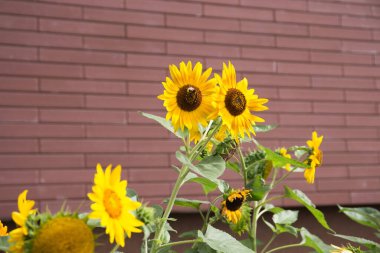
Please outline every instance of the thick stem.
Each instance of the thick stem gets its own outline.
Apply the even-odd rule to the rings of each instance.
[[[275,248],[266,252],[267,253],[269,253],[284,249],[295,247],[299,247],[303,245],[301,244],[289,244],[291,245],[286,245]]]

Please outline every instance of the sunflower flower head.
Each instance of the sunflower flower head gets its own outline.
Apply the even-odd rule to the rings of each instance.
[[[236,83],[236,72],[234,67],[230,61],[227,66],[224,62],[223,67],[222,76],[215,74],[215,77],[219,86],[216,100],[217,108],[218,109],[214,114],[221,116],[224,125],[226,125],[233,138],[237,139],[246,135],[255,134],[253,126],[257,122],[264,122],[264,119],[252,114],[253,111],[263,111],[269,108],[263,105],[268,102],[268,99],[260,98],[254,93],[254,89],[248,89],[248,82],[246,78],[244,78],[240,81]]]
[[[7,236],[8,234],[7,230],[7,226],[4,226],[2,222],[0,220],[0,236]]]
[[[331,250],[330,253],[353,253],[352,251],[344,247],[340,247],[333,245],[331,245],[334,249],[335,250]]]
[[[239,223],[237,222],[241,219],[242,215],[241,209],[250,191],[246,190],[242,189],[244,190],[234,190],[231,192],[229,194],[226,198],[222,203],[222,213],[228,221],[230,221],[234,224]]]
[[[291,159],[291,155],[287,153],[287,149],[283,147],[281,148],[280,148],[279,152],[283,157]],[[290,171],[291,167],[291,165],[290,164],[286,164],[284,168],[288,171]]]
[[[321,166],[323,158],[323,153],[319,148],[322,142],[323,138],[323,136],[318,136],[317,132],[315,130],[312,134],[312,139],[307,141],[307,144],[310,150],[309,155],[306,161],[307,163],[310,167],[306,169],[305,168],[304,176],[308,183],[312,184],[314,183],[315,173],[317,167]]]
[[[94,178],[94,185],[92,188],[92,192],[88,194],[89,199],[94,202],[91,206],[92,211],[88,217],[95,219],[100,219],[101,225],[106,228],[106,234],[109,234],[110,238],[110,243],[113,243],[116,239],[116,243],[122,247],[124,247],[125,243],[124,239],[125,232],[130,239],[132,233],[138,233],[143,232],[138,228],[144,225],[144,223],[138,220],[132,212],[141,206],[141,203],[133,200],[127,197],[127,180],[121,180],[121,166],[119,165],[112,170],[111,171],[112,165],[107,166],[106,170],[104,172],[100,164],[97,164],[97,172]]]
[[[201,63],[197,62],[193,68],[191,61],[188,61],[186,65],[185,62],[181,62],[178,67],[170,64],[169,69],[171,77],[166,77],[166,81],[162,83],[165,89],[163,94],[159,95],[158,98],[164,101],[164,106],[166,107],[167,111],[166,119],[171,121],[175,130],[181,129],[182,131],[186,128],[190,131],[198,131],[198,124],[205,126],[207,123],[208,116],[214,111],[215,105],[214,99],[216,87],[216,80],[210,77],[212,69],[210,68],[203,72]]]

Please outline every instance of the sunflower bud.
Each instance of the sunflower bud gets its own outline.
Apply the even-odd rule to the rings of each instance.
[[[224,140],[224,141],[219,143],[215,149],[214,154],[215,155],[219,155],[226,161],[228,161],[235,153],[238,145],[236,141],[234,140],[229,137]]]
[[[155,209],[144,204],[139,208],[136,210],[137,218],[145,224],[147,225],[153,223],[155,214]]]

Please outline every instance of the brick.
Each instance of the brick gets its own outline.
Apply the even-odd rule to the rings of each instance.
[[[68,183],[92,183],[94,176],[95,170],[83,169],[61,169],[57,170],[42,170],[40,174],[40,182],[44,184]]]
[[[285,49],[287,50],[280,49],[276,49],[272,48],[268,49],[262,48],[253,48],[243,47],[242,50],[242,58],[263,59],[275,60],[296,61],[308,61],[309,59],[309,54],[307,51],[301,50],[293,50]]]
[[[150,13],[130,11],[118,10],[105,9],[85,7],[84,10],[84,19],[88,20],[101,21],[120,23],[131,24],[140,24],[154,26],[164,26],[164,15],[162,14]]]
[[[317,2],[314,1],[309,3],[308,8],[310,11],[315,12],[329,13],[346,14],[357,15],[366,16],[371,15],[371,10],[370,6],[363,6],[348,4],[335,3]]]
[[[126,5],[127,9],[141,10],[159,12],[171,13],[182,14],[187,14],[200,16],[202,13],[202,5],[199,3],[174,2],[172,2],[158,0],[126,0]]]
[[[84,40],[84,47],[88,49],[97,49],[109,51],[135,52],[163,53],[165,52],[165,42],[157,42],[141,40],[118,39],[110,38],[100,38],[86,37]]]
[[[344,75],[346,76],[350,76],[369,77],[380,77],[379,67],[370,67],[348,66],[344,66]]]
[[[121,164],[125,169],[131,167],[136,168],[144,167],[142,168],[151,167],[169,167],[169,160],[167,155],[159,154],[131,154],[109,155],[100,155],[98,154],[94,155],[90,154],[86,156],[86,167],[91,167],[95,168],[96,164],[100,163],[105,166],[108,164]]]
[[[127,152],[127,144],[125,140],[88,140],[84,139],[74,140],[64,140],[50,139],[48,140],[41,140],[41,152],[48,153],[98,153]]]
[[[234,46],[224,46],[216,45],[200,44],[178,43],[173,42],[169,42],[167,46],[168,48],[168,53],[171,54],[189,55],[200,56],[207,56],[224,57],[228,57],[232,58],[235,57],[239,57],[239,48]]]
[[[344,51],[355,52],[371,54],[376,54],[380,51],[380,47],[379,43],[365,42],[347,41],[343,41],[343,43],[342,50]]]
[[[170,15],[166,15],[166,26],[170,27],[191,28],[199,30],[210,30],[233,31],[239,31],[239,20],[224,19],[212,18],[194,17],[184,16]]]
[[[135,184],[132,186],[134,190],[136,190],[142,198],[145,198],[154,196],[158,196],[162,197],[163,200],[164,196],[169,196],[171,192],[171,189],[169,184],[165,183],[138,183],[140,184]]]
[[[37,122],[38,120],[38,111],[37,109],[27,108],[28,109],[20,108],[0,108],[0,116],[1,122]]]
[[[175,41],[189,41],[198,42],[203,40],[203,32],[199,31],[195,31],[179,29],[167,28],[143,27],[145,26],[127,26],[127,37],[132,38],[152,39],[156,40]]]
[[[86,6],[96,6],[100,7],[119,8],[123,8],[124,6],[124,1],[122,0],[102,1],[104,0],[42,0],[46,2],[61,3],[66,4]],[[61,6],[63,4],[59,5]]]
[[[380,198],[380,191],[364,191],[360,192],[351,192],[351,198],[353,203],[358,204],[374,204],[378,203],[378,199]]]
[[[325,133],[319,132],[317,132],[325,137],[322,144],[320,148],[325,153],[323,154],[334,152],[343,152],[347,151],[346,145],[345,141],[330,140],[329,138],[330,137],[323,134]],[[298,141],[288,140],[285,141],[281,141],[281,145],[286,147],[297,146],[301,144],[306,145]],[[310,137],[306,137],[308,138],[302,140],[306,141],[306,139],[310,139]],[[308,135],[310,136],[311,132],[310,130]],[[322,167],[324,165],[323,163]]]
[[[39,148],[38,140],[36,139],[0,139],[0,153],[33,153],[38,152]]]
[[[147,168],[143,169],[139,168],[141,169],[132,169],[128,170],[128,175],[129,181],[134,182],[132,183],[157,182],[163,182],[161,181],[173,182],[177,179],[178,175],[173,169],[163,169],[159,168],[151,169]],[[165,175],[165,178],[162,178],[162,175]]]
[[[205,41],[209,43],[226,44],[242,45],[253,46],[263,46],[268,47],[273,46],[275,45],[275,41],[274,36],[264,35],[251,34],[241,33],[219,32],[205,31]]]
[[[250,89],[254,88],[254,94],[259,96],[261,98],[267,98],[271,101],[269,101],[269,105],[271,105],[271,103],[274,99],[278,98],[278,93],[277,88],[261,86],[260,87],[258,86],[253,87],[250,83],[248,87]]]
[[[312,74],[321,75],[338,75],[338,76],[342,74],[342,69],[340,66],[334,65],[311,64],[291,63],[284,63],[280,62],[277,66],[278,66],[278,72],[280,73],[295,74],[309,74],[314,75]]]
[[[245,19],[264,20],[269,21],[273,20],[273,12],[274,11],[261,9],[245,7],[236,7],[226,6],[210,5],[207,4],[203,6],[203,14],[206,16],[219,17],[228,18],[241,19]]]
[[[111,124],[115,123],[119,123],[123,124],[126,123],[126,113],[121,111],[99,110],[76,110],[54,109],[48,109],[44,110],[40,110],[40,122],[62,122],[85,123],[111,123]]]
[[[0,45],[0,59],[15,60],[26,60],[28,61],[33,60],[37,60],[38,56],[37,55],[37,49],[35,48],[24,47],[12,46],[6,46]]]
[[[86,102],[86,106],[90,108],[109,108],[132,109],[140,110],[147,109],[155,109],[161,107],[162,101],[155,98],[145,97],[133,97],[127,96],[129,97],[113,96],[98,96],[92,95],[87,97]]]
[[[41,79],[40,83],[41,91],[56,92],[79,93],[84,93],[89,94],[93,93],[108,94],[122,94],[126,93],[126,86],[125,82],[117,81],[104,81],[92,80],[70,79]]]
[[[321,102],[319,103],[314,103],[313,106],[314,112],[321,113],[335,113],[354,114],[372,114],[376,113],[376,108],[375,104],[361,103],[331,103]]]
[[[331,192],[327,193],[329,194],[316,192],[317,193],[309,193],[307,194],[309,198],[314,202],[312,203],[318,203],[318,205],[322,205],[329,206],[340,204],[351,204],[351,200],[350,195],[348,192]],[[285,205],[289,205],[289,202],[293,204],[290,206],[294,206],[294,201],[289,200],[285,199],[284,202]]]
[[[46,49],[40,49],[40,60],[45,61],[59,62],[78,63],[98,64],[105,65],[125,65],[126,60],[124,53],[100,52],[92,51],[70,50]]]
[[[270,111],[273,112],[310,112],[312,111],[312,107],[310,102],[301,102],[295,101],[297,102],[289,101],[282,101],[272,100],[274,101],[269,101],[268,106]]]
[[[377,136],[376,129],[372,128],[366,128],[364,132],[363,129],[362,129],[355,127],[356,128],[351,128],[345,127],[347,128],[318,128],[320,132],[332,139],[370,139],[377,138]]]
[[[369,101],[375,102],[379,102],[380,98],[380,91],[346,91],[346,99],[350,101],[360,101],[371,102]]]
[[[296,100],[317,101],[330,101],[343,100],[344,96],[344,95],[342,91],[331,90],[313,89],[281,89],[283,88],[279,89],[279,94],[280,98],[291,100]]]
[[[0,27],[2,28],[20,30],[36,30],[37,28],[37,20],[36,18],[28,17],[17,16],[7,15],[0,15]]]
[[[128,85],[128,94],[133,95],[149,95],[156,96],[159,94],[163,93],[163,91],[164,89],[162,84],[155,83],[137,82],[129,82]]]
[[[80,7],[71,6],[63,5],[59,5],[44,3],[35,2],[15,1],[2,1],[0,4],[0,12],[9,14],[12,13],[12,14],[31,15],[45,17],[53,17],[58,18],[56,17],[69,18],[81,18],[82,15]]]
[[[116,24],[106,24],[91,22],[68,21],[64,20],[50,19],[39,19],[39,28],[41,31],[45,31],[59,33],[63,33],[86,34],[92,35],[111,36],[117,36],[122,37],[125,35],[124,26]]]
[[[31,155],[27,154],[19,155],[14,155],[8,154],[6,155],[0,155],[0,169],[29,169],[33,168],[44,169],[58,168],[67,167],[67,168],[74,167],[80,167],[84,166],[84,156],[75,154],[69,155],[56,155],[58,154],[50,155],[42,154]]]
[[[85,131],[84,126],[76,125],[69,125],[61,124],[57,125],[51,124],[0,124],[0,136],[9,138],[12,137],[34,137],[32,138],[41,137],[53,137],[57,138],[64,137],[85,137]]]
[[[347,143],[349,151],[373,151],[375,152],[379,150],[380,148],[380,141],[350,141]]]
[[[182,143],[178,140],[156,140],[152,139],[150,140],[133,140],[129,141],[129,150],[130,152],[143,153],[166,153],[174,153]]]
[[[37,106],[48,107],[52,106],[59,107],[84,107],[84,100],[82,96],[78,95],[57,95],[53,94],[33,93],[20,93],[2,92],[0,95],[0,104],[3,105],[29,106]]]
[[[315,87],[326,87],[330,88],[351,89],[370,89],[374,88],[375,85],[373,79],[365,78],[354,78],[332,77],[319,77],[313,76],[312,79],[312,86]]]
[[[1,172],[2,176],[0,179],[0,185],[5,186],[15,184],[13,185],[30,184],[34,184],[39,182],[39,174],[37,170],[30,170],[24,171],[16,170],[10,171],[2,170]]]
[[[236,69],[240,72],[276,72],[276,65],[274,62],[268,61],[263,61],[245,60],[241,60],[237,59],[232,61]],[[222,66],[221,61],[220,59],[216,59],[212,58],[214,59],[206,59],[207,66],[211,66],[216,70],[222,70]],[[227,58],[226,60],[223,62],[227,62]]]
[[[345,39],[366,40],[370,40],[371,38],[371,31],[367,30],[359,29],[354,29],[338,28],[322,26],[311,26],[310,29],[310,33],[312,37],[316,37],[337,38]]]
[[[127,64],[128,66],[149,67],[154,67],[168,69],[168,65],[174,64],[179,65],[180,62],[183,61],[187,62],[188,60],[193,62],[193,67],[197,61],[201,62],[203,58],[197,57],[192,57],[184,59],[183,57],[175,55],[175,56],[160,55],[156,55],[150,54],[151,55],[141,54],[127,54]]]
[[[51,76],[58,77],[82,77],[82,67],[78,66],[59,64],[50,64],[36,63],[20,62],[0,61],[0,74],[14,75],[21,76],[46,76],[53,77]]]
[[[373,33],[373,39],[378,40],[380,40],[380,31],[373,31],[372,35]]]
[[[30,91],[34,91],[38,90],[38,81],[36,78],[32,78],[12,77],[0,76],[0,90],[11,90]]]
[[[344,190],[348,191],[353,189],[358,190],[362,190],[379,189],[380,184],[380,180],[378,179],[370,179],[366,178],[364,179],[334,179],[332,180],[326,179],[322,181],[318,181],[318,189],[321,191],[327,191]]]
[[[260,1],[262,0],[241,0],[241,4],[244,6],[250,6],[267,8],[280,9],[302,10],[307,10],[307,5],[306,1],[288,0],[284,0],[280,1],[272,0]]]
[[[309,87],[310,85],[310,78],[306,76],[297,76],[281,75],[277,74],[277,75],[272,74],[270,75],[260,74],[256,74],[252,75],[248,74],[246,76],[251,84],[254,85],[272,85],[279,86],[300,87]]]
[[[332,25],[338,25],[340,24],[340,20],[338,16],[334,15],[326,15],[318,14],[294,12],[281,10],[276,10],[275,15],[276,21],[283,22],[297,23],[308,24]]]
[[[379,177],[380,175],[380,171],[378,168],[378,166],[374,165],[376,166],[349,166],[349,169],[350,177],[356,178],[357,177]]]
[[[354,54],[345,53],[317,52],[311,52],[311,61],[314,62],[338,63],[342,63],[349,64],[354,62],[356,64],[372,65],[372,57],[368,55]]]
[[[322,167],[318,168],[316,172],[317,179],[321,179],[317,181],[323,181],[326,177],[326,179],[329,178],[329,179],[334,178],[343,179],[341,178],[346,178],[348,177],[347,168],[344,166],[326,166],[322,165]],[[327,147],[327,145],[323,146],[326,147]],[[303,173],[301,173],[302,175],[303,178]]]
[[[283,125],[293,125],[296,123],[300,126],[343,126],[345,125],[345,121],[343,116],[338,116],[319,114],[320,115],[312,114],[314,115],[306,114],[307,115],[301,114],[283,114],[279,116],[280,118],[280,124]]]
[[[346,16],[342,16],[342,25],[344,26],[351,27],[368,28],[372,28],[376,29],[380,28],[380,24],[379,19],[372,18],[366,17],[360,17]]]
[[[191,0],[193,1],[205,3],[215,3],[219,4],[234,5],[239,4],[239,0]]]
[[[129,124],[152,124],[152,120],[141,115],[141,113],[137,111],[130,111],[132,112],[128,112],[128,120]],[[144,112],[152,114],[165,118],[166,114],[166,111],[158,111],[148,110],[144,110]],[[163,110],[165,108],[159,108]]]
[[[116,67],[104,67],[86,66],[85,69],[86,77],[89,78],[101,79],[116,80],[127,80],[158,81],[163,80],[165,76],[165,72],[163,70],[149,69],[130,68]]]
[[[280,47],[292,48],[309,49],[333,50],[338,51],[336,50],[341,50],[341,42],[336,40],[326,40],[310,38],[298,38],[282,37],[278,37],[277,40],[277,45]]]
[[[16,45],[39,46],[57,47],[72,48],[78,48],[82,46],[82,39],[80,36],[66,35],[62,35],[43,33],[32,32],[10,31],[0,31],[0,43],[3,43]]]
[[[338,164],[342,164],[342,165],[346,164],[355,165],[376,164],[378,163],[378,158],[376,154],[360,153],[351,153],[345,152],[347,153],[329,153],[325,154],[324,161],[325,159],[325,164],[333,165]]]
[[[248,21],[242,20],[241,23],[241,31],[246,32],[260,33],[273,34],[297,35],[304,35],[306,36],[308,34],[307,27],[308,26],[296,24],[290,24],[272,23],[268,22]]]
[[[93,138],[128,138],[132,139],[137,138],[141,141],[141,139],[152,138],[168,138],[168,131],[162,127],[157,125],[153,126],[153,125],[146,126],[142,125],[137,125],[133,126],[129,125],[123,126],[125,125],[114,126],[108,125],[88,125],[87,128],[87,136]],[[154,123],[151,119],[151,124]]]

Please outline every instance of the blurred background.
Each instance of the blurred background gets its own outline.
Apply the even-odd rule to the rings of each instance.
[[[177,161],[173,155],[180,143],[158,124],[141,116],[138,112],[142,111],[165,116],[164,106],[156,97],[163,92],[162,82],[168,74],[168,65],[190,60],[198,61],[220,73],[222,62],[232,61],[241,77],[247,77],[250,85],[260,97],[269,98],[269,111],[260,113],[267,123],[280,125],[275,131],[256,136],[265,146],[274,147],[304,144],[314,130],[323,135],[324,165],[317,169],[315,185],[306,184],[302,174],[291,177],[287,184],[303,191],[334,220],[338,214],[336,204],[380,207],[380,195],[380,1],[376,0],[156,0],[48,0],[8,1],[0,0],[0,219],[9,220],[11,212],[16,209],[18,193],[29,188],[28,198],[36,200],[39,210],[58,210],[65,199],[72,210],[89,210],[86,193],[90,191],[96,164],[122,164],[129,187],[136,190],[146,203],[159,203],[168,197],[177,175],[169,166]],[[180,191],[182,197],[201,198],[201,187],[189,184]],[[225,176],[235,187],[241,187],[237,176],[228,170]],[[194,214],[179,214],[190,223]],[[295,206],[293,201],[281,201],[281,206]],[[343,220],[335,226],[347,226]]]

